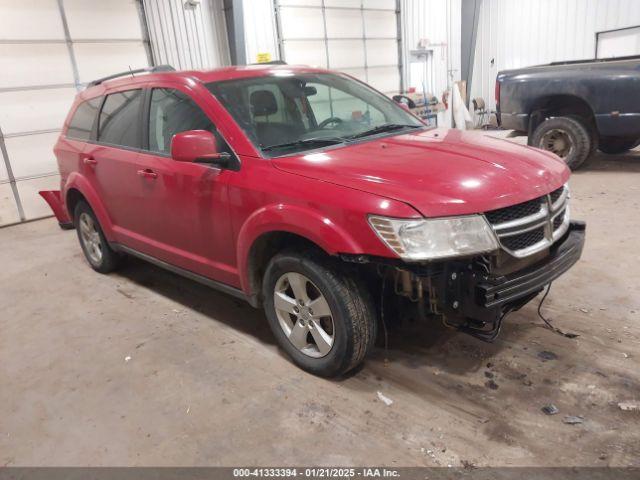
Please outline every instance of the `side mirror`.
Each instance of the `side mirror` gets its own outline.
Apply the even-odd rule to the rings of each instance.
[[[192,130],[181,132],[173,136],[171,143],[171,156],[174,160],[184,162],[204,163],[213,165],[219,168],[227,168],[231,157],[229,153],[223,152],[219,152],[216,138],[213,133],[203,130]]]

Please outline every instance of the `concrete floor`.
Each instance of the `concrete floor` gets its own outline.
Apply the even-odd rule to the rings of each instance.
[[[275,346],[262,313],[227,296],[135,260],[119,273],[105,276],[94,273],[84,261],[74,231],[61,231],[52,219],[0,229],[0,465],[432,465],[613,465],[640,465],[640,412],[620,410],[618,402],[640,401],[640,285],[639,252],[640,152],[625,156],[600,155],[572,177],[572,217],[588,220],[588,238],[583,260],[555,284],[544,309],[559,327],[581,334],[577,340],[563,338],[542,327],[533,303],[510,317],[499,340],[489,345],[437,325],[411,324],[392,336],[388,353],[378,348],[362,369],[341,380],[324,380],[308,375],[290,364]],[[584,423],[570,426],[562,422],[564,415],[583,415]],[[539,409],[551,401],[561,412],[549,417]],[[378,399],[378,391],[394,401],[389,407]],[[555,359],[544,360],[539,353],[553,352]]]

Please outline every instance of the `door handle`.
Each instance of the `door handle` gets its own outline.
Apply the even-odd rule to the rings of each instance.
[[[83,162],[85,165],[94,166],[98,163],[96,159],[90,156],[89,157],[85,157],[83,160]]]
[[[140,177],[155,179],[159,175],[150,169],[145,169],[143,170],[138,170],[137,173]]]

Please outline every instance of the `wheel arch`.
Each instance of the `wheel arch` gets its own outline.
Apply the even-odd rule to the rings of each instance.
[[[262,278],[268,262],[276,254],[286,248],[310,249],[327,256],[360,251],[358,244],[351,236],[331,220],[312,210],[297,206],[273,205],[262,209],[247,219],[238,236],[238,267],[241,286],[254,306],[261,305],[261,296]]]
[[[590,104],[582,97],[572,94],[556,94],[538,97],[531,105],[530,110],[529,135],[546,119],[550,117],[561,116],[579,116],[591,130],[597,131],[594,111]]]
[[[104,234],[109,241],[113,241],[113,225],[105,207],[97,193],[86,178],[76,173],[72,173],[67,180],[65,187],[65,192],[64,199],[66,208],[72,221],[75,222],[74,213],[76,207],[79,201],[85,201],[91,208],[97,217]]]

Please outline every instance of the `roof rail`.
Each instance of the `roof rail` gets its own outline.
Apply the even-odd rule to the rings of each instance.
[[[87,84],[87,87],[90,87],[98,85],[108,80],[114,79],[120,77],[142,73],[147,73],[170,72],[176,70],[170,65],[160,65],[158,66],[138,69],[134,70],[130,70],[115,74],[103,77],[92,81]]]
[[[267,62],[263,62],[253,63],[250,65],[287,65],[287,63],[285,61],[281,60],[274,60]]]

